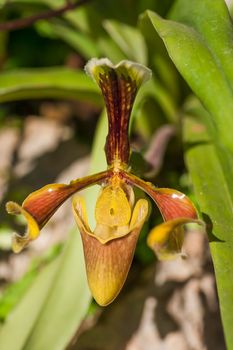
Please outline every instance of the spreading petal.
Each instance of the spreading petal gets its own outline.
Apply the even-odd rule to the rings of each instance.
[[[85,68],[87,73],[95,80],[102,90],[106,106],[109,123],[109,127],[105,150],[108,164],[111,165],[114,161],[118,160],[122,163],[128,164],[130,150],[128,134],[128,130],[130,115],[135,98],[139,87],[151,77],[151,71],[146,67],[140,64],[125,60],[114,66],[108,59],[96,59],[94,58],[88,62]]]
[[[26,198],[21,206],[14,202],[7,202],[6,208],[9,214],[18,215],[23,215],[27,222],[27,231],[22,235],[18,234],[14,234],[13,239],[13,250],[17,252],[21,251],[28,243],[36,238],[39,234],[40,229],[45,225],[50,218],[60,206],[63,202],[76,192],[93,184],[104,181],[109,176],[109,172],[106,171],[101,173],[76,180],[67,185],[63,184],[53,184],[47,185],[32,193]]]
[[[148,202],[142,198],[136,204],[128,230],[122,237],[113,237],[109,240],[105,242],[98,238],[91,232],[87,222],[86,210],[84,200],[76,196],[73,200],[73,210],[75,218],[81,234],[83,244],[86,267],[89,286],[93,296],[99,305],[105,306],[112,302],[116,297],[120,291],[126,279],[133,257],[138,237],[141,229],[147,216],[148,210]]]
[[[177,218],[188,218],[197,219],[197,213],[196,209],[190,199],[183,193],[173,189],[165,188],[156,188],[152,183],[146,182],[136,176],[126,172],[122,171],[123,177],[132,185],[136,186],[146,192],[154,201],[157,205],[161,213],[163,218],[165,221]]]
[[[203,221],[186,218],[178,218],[171,220],[167,221],[157,226],[151,230],[147,238],[147,242],[150,248],[154,251],[157,256],[159,260],[165,260],[172,259],[178,256],[182,256],[186,255],[182,252],[182,248],[184,237],[185,229],[184,225],[190,223],[196,223],[203,226]]]

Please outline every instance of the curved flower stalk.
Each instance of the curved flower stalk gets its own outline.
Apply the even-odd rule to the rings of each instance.
[[[164,222],[151,230],[148,236],[148,244],[154,251],[159,259],[169,259],[182,254],[182,246],[184,234],[184,225],[191,222],[201,223],[197,218],[197,212],[191,201],[181,192],[166,188],[158,188],[130,173],[129,166],[130,149],[128,131],[130,115],[137,92],[141,85],[151,77],[151,71],[142,65],[128,61],[123,61],[114,66],[108,59],[91,59],[86,66],[86,71],[97,83],[101,89],[104,98],[107,111],[109,126],[105,149],[108,166],[106,171],[72,181],[69,185],[61,184],[54,184],[48,185],[30,194],[25,200],[21,206],[14,202],[8,202],[6,207],[9,214],[21,214],[26,218],[28,225],[27,230],[23,235],[14,233],[12,245],[14,252],[19,252],[38,236],[40,231],[63,202],[80,190],[97,183],[102,187],[96,203],[95,212],[96,226],[93,231],[89,228],[85,200],[75,194],[72,204],[74,216],[81,234],[84,252],[88,282],[93,296],[100,305],[106,305],[112,302],[122,288],[130,268],[139,234],[148,214],[148,201],[142,198],[135,202],[134,187],[138,187],[149,195],[161,212]]]

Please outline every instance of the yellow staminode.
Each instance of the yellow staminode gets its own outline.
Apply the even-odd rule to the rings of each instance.
[[[111,227],[128,225],[131,215],[131,210],[130,205],[125,193],[121,187],[117,186],[118,187],[112,186],[108,186],[103,189],[97,201],[96,206],[95,213],[96,223],[106,225]]]

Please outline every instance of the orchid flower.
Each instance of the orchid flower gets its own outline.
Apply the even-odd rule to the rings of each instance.
[[[120,291],[124,283],[131,265],[137,241],[143,225],[148,215],[148,199],[140,198],[135,203],[134,188],[138,188],[145,192],[159,208],[164,222],[152,229],[148,236],[148,244],[154,251],[159,259],[169,259],[183,254],[181,249],[184,237],[184,225],[193,222],[199,222],[196,210],[191,201],[182,193],[176,190],[167,188],[157,188],[151,183],[147,182],[132,174],[129,167],[130,149],[128,131],[130,116],[134,101],[139,88],[144,83],[151,77],[151,71],[143,65],[125,60],[114,66],[108,59],[90,59],[85,68],[86,72],[96,81],[102,92],[106,107],[108,119],[108,133],[105,148],[106,159],[108,165],[107,170],[93,175],[74,180],[67,184],[50,184],[32,193],[26,198],[21,206],[14,202],[8,202],[6,207],[9,214],[23,215],[27,221],[27,231],[23,234],[14,233],[12,244],[13,251],[17,253],[38,237],[42,228],[61,205],[70,197],[78,192],[92,185],[98,184],[102,188],[96,202],[95,211],[96,228],[92,231],[89,226],[84,198],[74,195],[72,204],[74,216],[81,234],[84,253],[88,283],[93,296],[99,305],[107,305],[113,301]]]

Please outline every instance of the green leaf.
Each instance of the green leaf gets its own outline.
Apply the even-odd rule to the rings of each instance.
[[[12,312],[3,325],[0,326],[0,349],[16,350],[22,350],[26,340],[34,324],[47,297],[50,288],[52,288],[53,280],[55,274],[59,265],[60,257],[58,258],[45,267],[37,277],[32,285],[21,301]]]
[[[175,100],[179,100],[180,92],[180,83],[178,77],[179,74],[176,69],[173,63],[169,57],[166,49],[162,40],[158,34],[154,30],[154,28],[146,13],[142,13],[139,18],[139,27],[145,39],[147,45],[148,51],[148,55],[150,63],[152,70],[154,67],[153,76],[159,78],[169,92],[172,98],[174,96]],[[153,33],[153,35],[150,34]]]
[[[30,69],[2,72],[0,78],[0,102],[6,102],[10,101],[34,98],[43,98],[47,97],[54,98],[59,98],[78,99],[94,103],[98,105],[102,105],[102,100],[98,88],[84,72],[61,67],[57,68],[50,68]]]
[[[213,119],[216,131],[214,132],[220,139],[223,144],[233,151],[233,140],[231,130],[233,130],[233,94],[229,85],[229,81],[226,76],[220,62],[212,52],[209,43],[192,27],[173,21],[163,19],[149,10],[147,14],[154,27],[163,40],[171,58],[182,75],[210,113]],[[200,14],[205,22],[206,19],[201,12]],[[229,48],[225,47],[226,51]]]
[[[233,67],[232,62],[233,52],[232,43],[233,33],[229,15],[223,0],[212,1],[208,0],[197,0],[189,1],[177,0],[170,15],[178,21],[165,20],[150,11],[146,13],[157,32],[163,40],[169,54],[179,71],[206,108],[205,110],[199,106],[194,113],[185,106],[186,116],[184,123],[184,141],[186,148],[186,162],[192,178],[195,192],[203,217],[206,222],[209,235],[211,251],[215,270],[222,317],[228,348],[233,348],[232,326],[233,320],[233,305],[232,301],[233,285],[233,228],[233,218],[232,214],[233,202],[233,186],[232,182],[233,170],[233,140],[232,136],[233,124]]]
[[[150,96],[154,98],[158,103],[160,107],[170,122],[176,122],[177,120],[177,107],[168,91],[163,87],[159,80],[154,77],[144,85],[140,90],[137,97],[136,102],[133,109],[137,109],[138,106],[144,98]]]
[[[226,79],[233,92],[233,32],[232,23],[225,1],[221,0],[195,0],[187,2],[186,0],[177,0],[171,12],[169,17],[194,28],[204,40],[209,49],[214,57],[215,61],[219,64],[223,71]]]
[[[193,96],[188,99],[183,108],[186,111],[192,115],[198,118],[201,113],[203,123],[204,123],[208,131],[208,134],[211,135],[211,140],[213,140],[215,144],[216,148],[216,153],[224,173],[225,179],[227,183],[228,189],[230,193],[232,198],[233,198],[233,180],[232,182],[233,174],[233,157],[231,151],[230,151],[222,144],[218,138],[214,138],[213,135],[213,124],[211,123],[211,119],[207,111],[203,108],[200,107],[200,102]],[[201,108],[201,112],[200,113],[200,108]]]
[[[107,35],[105,36],[100,36],[97,40],[97,45],[100,49],[103,55],[103,57],[107,57],[108,58],[115,64],[122,60],[127,59],[127,58],[125,55],[116,43]]]
[[[15,307],[25,294],[29,288],[32,284],[39,272],[44,266],[52,261],[56,257],[60,254],[61,250],[61,244],[54,246],[47,252],[40,257],[33,259],[29,269],[26,273],[22,278],[6,287],[4,290],[0,300],[0,321],[4,321],[13,308]],[[11,246],[11,238],[12,232],[10,232],[10,240],[9,242]],[[0,237],[3,235],[1,233]]]
[[[68,26],[58,22],[59,21],[47,22],[45,21],[41,22],[41,21],[35,25],[38,31],[45,34],[45,30],[50,34],[48,35],[55,37],[60,38],[67,43],[79,53],[86,59],[89,59],[93,57],[99,56],[99,52],[98,47],[94,41],[87,35],[82,33],[76,29],[69,28]]]
[[[142,64],[147,64],[147,50],[143,36],[137,28],[116,21],[110,20],[104,20],[104,26],[106,30],[110,36],[118,45],[125,54],[127,58]]]
[[[89,21],[87,8],[86,6],[82,6],[69,12],[64,13],[63,17],[65,17],[75,28],[81,32],[88,34],[90,34],[92,29],[93,30],[95,29],[93,28],[92,28],[91,21]],[[54,6],[54,1],[53,4]]]
[[[194,186],[194,190],[203,218],[206,222],[209,235],[210,245],[215,271],[222,318],[228,349],[233,349],[233,335],[232,331],[233,317],[233,303],[232,301],[233,289],[233,217],[232,213],[233,205],[232,196],[226,180],[225,173],[218,155],[219,154],[218,145],[213,142],[210,137],[203,122],[203,118],[198,120],[196,116],[187,116],[184,122],[184,143],[186,147],[185,155],[187,167],[190,172],[192,180]],[[204,114],[200,111],[202,118]]]
[[[73,231],[61,255],[55,260],[43,269],[21,301],[8,317],[4,324],[0,329],[0,348],[9,350],[34,349],[63,349],[75,332],[80,322],[84,316],[90,301],[90,295],[86,280],[80,235]]]
[[[5,289],[2,296],[1,295],[0,304],[0,321],[4,321],[9,313],[15,306],[25,293],[34,280],[36,276],[37,272],[36,270],[30,270],[18,281],[10,285],[9,286],[9,287]]]
[[[31,333],[24,346],[24,350],[31,349],[57,349],[55,350],[63,349],[77,329],[78,326],[85,314],[90,301],[90,293],[87,284],[82,251],[82,245],[79,233],[75,229],[71,234],[71,236],[62,255],[61,261],[56,272],[52,286],[48,294],[42,310]]]

